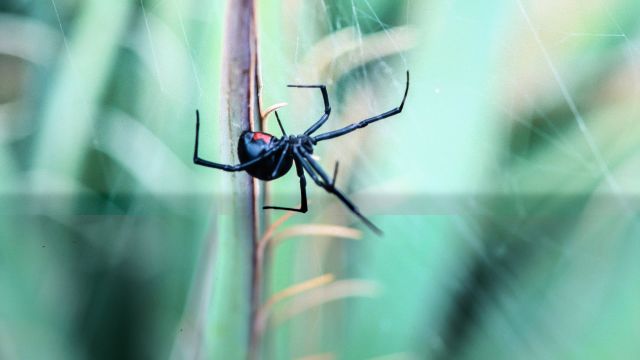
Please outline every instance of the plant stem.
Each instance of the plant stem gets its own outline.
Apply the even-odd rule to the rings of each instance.
[[[217,230],[221,241],[217,255],[220,265],[216,271],[215,302],[212,326],[215,336],[211,355],[220,356],[224,358],[256,358],[259,346],[252,330],[257,307],[260,303],[261,283],[260,270],[257,265],[256,243],[262,222],[261,215],[258,211],[258,186],[255,180],[243,173],[234,173],[231,185],[233,197],[223,212],[229,215],[228,221],[222,223]],[[231,163],[237,163],[234,144],[244,130],[254,130],[257,117],[256,110],[258,89],[256,80],[257,54],[255,12],[255,0],[227,0],[224,45],[222,55],[221,84],[221,136],[229,144],[222,144]],[[229,234],[234,234],[233,238],[229,239]]]

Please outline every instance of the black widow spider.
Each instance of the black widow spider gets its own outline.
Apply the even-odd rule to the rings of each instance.
[[[402,111],[409,90],[409,71],[406,75],[406,87],[401,104],[397,107],[381,114],[352,124],[340,129],[313,136],[310,136],[327,121],[331,111],[327,91],[325,85],[288,85],[288,87],[303,88],[317,88],[321,91],[324,103],[324,115],[301,135],[287,135],[276,110],[275,115],[283,137],[278,138],[268,133],[245,131],[240,135],[238,146],[238,156],[241,163],[236,165],[229,165],[211,162],[200,158],[198,154],[199,124],[199,111],[196,109],[196,129],[195,146],[193,160],[195,164],[230,172],[243,171],[256,178],[267,181],[279,178],[287,173],[294,163],[299,178],[301,197],[301,205],[299,209],[275,206],[264,206],[263,209],[272,209],[287,210],[305,213],[308,209],[307,204],[305,171],[309,174],[316,184],[336,196],[356,215],[377,234],[381,235],[382,231],[360,213],[354,204],[341,192],[334,187],[338,169],[338,162],[334,169],[333,178],[330,178],[320,165],[311,155],[317,142],[334,138],[364,127],[373,122],[398,114]]]

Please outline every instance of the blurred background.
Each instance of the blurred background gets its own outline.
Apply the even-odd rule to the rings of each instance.
[[[406,69],[411,71],[411,90],[403,113],[345,137],[318,144],[317,156],[328,171],[340,160],[338,184],[386,234],[377,238],[330,195],[309,182],[310,213],[293,215],[277,227],[266,275],[266,296],[327,273],[331,280],[272,306],[259,350],[266,359],[436,359],[440,358],[561,359],[637,358],[640,354],[640,224],[638,197],[640,189],[640,2],[629,0],[495,0],[476,2],[444,0],[260,0],[258,13],[263,104],[290,103],[279,112],[289,133],[303,132],[323,111],[318,92],[285,88],[288,83],[327,83],[333,109],[325,131],[389,110],[401,101]],[[222,205],[231,202],[230,175],[191,163],[196,107],[202,114],[201,156],[216,162],[235,148],[236,139],[223,139],[218,119],[225,16],[225,1],[179,0],[2,0],[0,12],[0,359],[143,359],[244,358],[245,338],[228,329],[241,327],[245,317],[222,311],[249,294],[228,291],[235,280],[234,265],[225,252],[236,239]],[[297,179],[293,173],[269,185],[270,202],[293,207],[299,199]],[[313,224],[340,225],[339,232],[314,231]],[[267,221],[281,220],[282,212],[260,212]],[[269,131],[280,135],[270,117]]]

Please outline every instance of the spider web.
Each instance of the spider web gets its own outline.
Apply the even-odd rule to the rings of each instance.
[[[481,355],[485,345],[509,355],[509,349],[526,349],[536,357],[553,357],[588,343],[581,335],[604,340],[592,324],[602,321],[617,334],[634,333],[607,323],[605,318],[625,319],[624,302],[637,305],[636,278],[638,268],[630,258],[637,258],[637,155],[640,82],[640,46],[637,24],[628,19],[640,9],[624,2],[589,1],[577,9],[574,1],[546,2],[507,0],[478,5],[456,1],[398,2],[363,0],[337,1],[261,1],[261,41],[264,105],[288,101],[289,107],[280,110],[288,133],[301,133],[321,114],[321,100],[318,91],[286,89],[288,83],[325,83],[329,88],[333,112],[323,129],[327,131],[384,112],[399,104],[404,87],[404,71],[412,71],[412,85],[403,114],[318,147],[316,154],[328,173],[337,159],[341,163],[338,185],[389,235],[383,242],[332,248],[313,245],[292,266],[301,279],[330,262],[324,254],[333,254],[331,268],[376,280],[385,288],[384,303],[357,304],[343,328],[355,329],[349,338],[354,357],[427,354],[461,355],[457,347]],[[109,179],[109,192],[145,190],[160,198],[169,193],[212,193],[212,175],[195,176],[184,160],[191,145],[192,120],[174,120],[198,108],[215,115],[217,87],[211,58],[220,54],[204,45],[215,41],[203,38],[204,28],[221,27],[223,2],[165,0],[138,2],[131,33],[118,45],[139,57],[142,88],[149,90],[136,105],[129,104],[129,116],[101,109],[115,125],[96,125],[96,135],[87,139],[87,147],[96,147],[124,169]],[[83,95],[91,70],[73,50],[71,1],[51,0],[51,13],[62,43],[59,57],[70,64],[74,93]],[[355,227],[359,226],[340,204],[310,184],[314,212],[306,218]],[[299,328],[325,334],[335,351],[342,317],[332,313],[324,325],[310,314]],[[297,179],[291,175],[272,186],[279,203],[293,204],[299,201]],[[232,148],[231,142],[219,144],[204,142],[204,153],[217,154]],[[115,165],[103,160],[92,165],[100,173],[111,173]],[[63,129],[52,138],[75,140],[80,134]],[[138,158],[123,150],[133,144],[147,156]],[[192,209],[166,200],[167,205],[185,215]],[[309,353],[318,350],[310,340],[302,348]],[[70,180],[48,176],[46,185]],[[81,107],[82,119],[96,117]],[[124,258],[121,242],[113,253]],[[130,220],[121,233],[133,232]],[[146,212],[139,205],[129,215]],[[369,345],[371,334],[381,341]],[[269,131],[278,132],[271,120]]]
[[[285,2],[275,5],[265,14],[290,13],[296,15],[279,19],[277,29],[268,27],[260,37],[261,49],[277,60],[263,62],[264,86],[263,90],[266,104],[286,101],[290,106],[280,111],[286,128],[291,129],[290,133],[301,133],[316,120],[321,112],[321,100],[319,94],[313,91],[287,90],[283,85],[293,83],[302,84],[319,83],[327,85],[333,112],[328,121],[317,133],[333,130],[354,122],[377,115],[399,105],[405,86],[405,71],[409,70],[406,54],[415,41],[411,28],[406,22],[409,8],[405,4],[390,7],[383,4],[384,15],[379,14],[374,5],[368,1],[350,1],[344,2],[318,1],[294,4]],[[350,134],[346,137],[332,140],[335,144],[319,146],[315,154],[329,173],[337,160],[341,166],[339,181],[342,187],[353,188],[363,199],[371,189],[367,190],[360,178],[371,180],[370,185],[387,181],[379,173],[377,151],[365,143],[369,141],[375,142],[384,130],[391,130],[390,125],[367,127],[367,132]],[[276,185],[276,190],[296,188],[294,180],[280,187]],[[362,173],[358,176],[351,176],[353,168]],[[297,194],[291,194],[289,201],[296,201]],[[291,62],[291,66],[281,66],[287,62]]]

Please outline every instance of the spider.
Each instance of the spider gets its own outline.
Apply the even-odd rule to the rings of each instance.
[[[202,159],[198,155],[199,130],[200,122],[199,111],[196,109],[196,130],[193,160],[195,164],[230,172],[245,171],[250,175],[261,180],[268,181],[282,177],[295,165],[297,175],[299,179],[301,198],[300,209],[277,206],[264,206],[263,209],[273,209],[294,211],[304,213],[308,210],[307,201],[305,171],[317,185],[336,196],[359,218],[376,234],[381,235],[382,231],[366,218],[350,200],[334,186],[339,168],[336,161],[332,179],[312,156],[314,147],[318,142],[335,138],[364,127],[372,123],[399,114],[402,110],[409,90],[409,74],[407,70],[405,91],[400,105],[393,109],[339,129],[312,136],[328,119],[331,111],[327,91],[325,85],[287,85],[294,88],[318,88],[321,92],[324,104],[324,114],[310,127],[302,135],[287,135],[276,110],[275,115],[282,134],[282,139],[263,132],[245,131],[241,133],[238,144],[238,156],[241,163],[236,165],[221,164]]]

